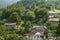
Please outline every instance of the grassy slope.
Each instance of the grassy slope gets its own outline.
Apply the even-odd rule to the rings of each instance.
[[[60,10],[54,9],[55,12],[60,13]]]

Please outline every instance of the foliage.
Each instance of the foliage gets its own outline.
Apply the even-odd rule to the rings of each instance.
[[[8,21],[13,22],[20,22],[21,19],[20,18],[17,12],[13,12],[12,15],[11,13],[8,19]]]
[[[16,3],[1,10],[0,11],[0,16],[1,20],[6,19],[7,22],[16,22],[17,24],[17,28],[16,26],[15,30],[11,31],[9,31],[6,29],[5,28],[4,24],[1,24],[0,22],[0,39],[3,40],[19,40],[21,35],[22,35],[22,37],[27,33],[31,31],[33,27],[33,24],[40,25],[46,25],[48,30],[48,32],[49,32],[55,35],[56,32],[56,27],[58,29],[57,31],[58,33],[59,28],[60,24],[59,22],[59,27],[58,24],[56,24],[48,22],[48,18],[49,14],[48,16],[48,10],[50,10],[58,7],[55,6],[58,4],[54,5],[55,3],[55,1],[52,2],[48,1],[47,2],[43,0],[21,0],[21,1]],[[53,6],[52,4],[53,2]],[[47,23],[46,24],[46,22],[47,22]],[[22,38],[22,40],[23,40],[23,39]],[[58,28],[57,27],[58,26]]]
[[[34,11],[36,16],[35,20],[35,24],[36,23],[40,25],[43,25],[48,19],[48,10],[44,8],[36,8],[38,9],[34,9],[36,10]]]
[[[60,13],[60,10],[54,9],[55,12]]]
[[[57,35],[60,35],[60,19],[59,22],[57,29]]]

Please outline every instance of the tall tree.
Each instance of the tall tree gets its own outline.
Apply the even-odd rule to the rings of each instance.
[[[21,19],[17,12],[14,12],[9,16],[8,21],[13,22],[19,22]]]
[[[36,8],[34,12],[35,12],[36,18],[35,19],[35,23],[40,24],[40,25],[45,23],[48,19],[48,10],[45,8]]]
[[[57,35],[60,35],[60,19],[59,22],[57,29]]]

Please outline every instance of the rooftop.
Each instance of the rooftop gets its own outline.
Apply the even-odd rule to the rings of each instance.
[[[51,13],[55,13],[57,12],[51,11],[48,12]]]
[[[36,25],[34,26],[32,27],[34,28],[39,27],[43,27],[42,26]]]
[[[16,25],[16,23],[6,23],[3,25]]]
[[[50,18],[49,21],[59,21],[59,18]]]

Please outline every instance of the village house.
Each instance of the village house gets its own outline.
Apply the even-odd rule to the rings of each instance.
[[[7,24],[7,22],[5,23],[4,24],[8,30],[12,30],[16,28],[14,27],[17,27],[16,23],[12,23],[8,22]]]
[[[6,19],[3,19],[3,22],[5,26],[8,30],[12,30],[16,28],[17,27],[17,23],[15,22],[10,22]]]
[[[30,32],[26,34],[25,40],[43,40],[43,39],[45,36],[45,29],[46,27],[44,26],[33,26],[33,30]],[[44,28],[44,27],[45,27],[45,28]]]
[[[54,18],[58,17],[58,14],[57,13],[53,11],[49,11],[49,18]]]
[[[58,23],[59,22],[59,18],[50,18],[49,21],[51,22]]]
[[[53,11],[49,11],[49,20],[47,20],[51,22],[55,22],[55,23],[59,21],[59,18],[57,13]]]

